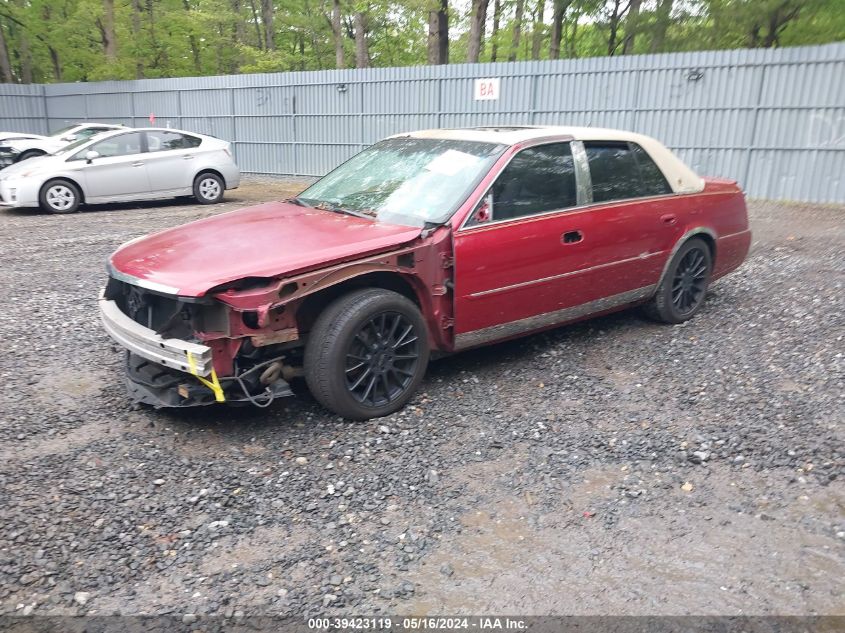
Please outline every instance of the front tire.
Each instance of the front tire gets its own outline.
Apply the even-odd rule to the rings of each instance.
[[[421,383],[428,363],[429,353],[426,325],[418,308],[407,298],[395,292],[381,289],[367,289],[353,292],[338,298],[321,313],[310,333],[304,359],[305,377],[310,391],[322,405],[345,418],[362,420],[389,415],[405,406]]]
[[[207,172],[198,175],[194,180],[193,191],[194,196],[200,204],[214,204],[220,202],[224,196],[225,184],[222,178],[216,174]]]
[[[39,195],[39,202],[42,209],[51,213],[58,214],[69,214],[77,211],[81,202],[81,193],[78,187],[72,182],[65,180],[54,180],[48,182],[43,186]]]
[[[651,303],[645,306],[646,314],[656,320],[672,324],[677,324],[689,320],[699,311],[704,302],[712,270],[712,256],[708,246],[701,238],[692,238],[683,244],[673,257]]]

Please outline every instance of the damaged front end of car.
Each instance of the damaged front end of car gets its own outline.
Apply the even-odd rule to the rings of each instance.
[[[452,349],[451,230],[445,226],[425,231],[422,237],[394,251],[330,266],[293,276],[243,278],[210,288],[200,296],[182,296],[178,290],[122,273],[109,264],[109,280],[100,297],[100,314],[106,330],[113,340],[126,350],[126,380],[130,395],[136,401],[158,407],[192,407],[224,402],[267,406],[277,398],[293,395],[289,382],[303,374],[304,349],[311,327],[320,313],[331,301],[356,288],[381,287],[399,292],[420,305],[427,322],[430,340],[435,348],[446,351]]]
[[[292,395],[288,381],[301,371],[293,365],[301,365],[301,354],[295,351],[297,338],[296,328],[283,328],[273,341],[260,337],[253,342],[253,314],[246,312],[236,312],[214,297],[185,297],[138,285],[137,280],[121,279],[113,271],[100,297],[100,313],[106,332],[126,350],[126,383],[133,400],[157,407],[185,407],[207,405],[215,402],[244,403],[264,407],[277,398]]]

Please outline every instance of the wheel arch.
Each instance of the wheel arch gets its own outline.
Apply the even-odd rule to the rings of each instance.
[[[333,280],[322,280],[317,289],[303,296],[296,307],[295,318],[299,332],[309,332],[321,312],[333,301],[353,291],[368,288],[379,288],[396,292],[412,301],[420,310],[426,320],[427,307],[420,280],[412,275],[405,274],[394,269],[382,269],[374,268],[369,270],[362,270],[353,276],[339,277]]]
[[[713,266],[715,269],[716,254],[716,233],[708,227],[695,227],[685,232],[676,242],[669,254],[665,263],[659,279],[655,288],[659,288],[662,283],[677,252],[691,239],[698,238],[705,242],[709,249]]]
[[[71,177],[61,175],[48,178],[38,189],[39,200],[44,193],[46,188],[52,183],[63,181],[71,183],[76,187],[80,194],[80,204],[85,204],[86,194],[82,186],[79,181]]]
[[[228,185],[225,176],[218,170],[214,168],[210,167],[203,167],[197,171],[192,181],[192,188],[196,183],[196,182],[203,174],[210,173],[215,175],[219,177],[222,181],[224,185],[224,190]]]

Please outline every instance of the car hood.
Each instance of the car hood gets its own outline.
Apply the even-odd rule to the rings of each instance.
[[[0,179],[6,179],[32,173],[39,173],[59,168],[60,165],[64,162],[62,158],[50,155],[38,156],[19,162],[13,164],[0,171]]]
[[[114,275],[163,292],[188,296],[201,296],[213,287],[248,277],[280,277],[395,248],[418,237],[422,229],[402,225],[382,223],[373,220],[281,202],[272,202],[211,217],[128,242],[112,254],[111,263]]]
[[[4,131],[0,131],[0,142],[13,139],[46,139],[47,137],[42,135],[16,132]]]
[[[28,138],[10,139],[2,143],[6,146],[20,151],[24,151],[28,149],[38,149],[50,153],[54,152],[69,144],[68,142],[63,140],[46,137],[44,138]]]

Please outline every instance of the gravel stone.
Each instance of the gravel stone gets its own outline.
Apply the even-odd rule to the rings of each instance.
[[[844,474],[845,351],[845,208],[750,201],[754,247],[742,269],[713,285],[703,311],[681,327],[654,324],[632,310],[433,361],[419,392],[404,410],[368,423],[350,423],[324,410],[296,382],[300,397],[281,400],[267,409],[212,407],[194,411],[159,411],[133,405],[123,390],[123,356],[98,323],[97,300],[107,258],[121,243],[149,232],[298,192],[303,182],[250,177],[220,205],[204,207],[183,201],[100,206],[67,217],[2,209],[0,314],[0,379],[0,485],[4,498],[0,536],[0,613],[49,615],[109,613],[230,618],[267,615],[442,613],[530,613],[643,615],[833,613],[841,601]],[[820,555],[806,556],[806,542]]]

